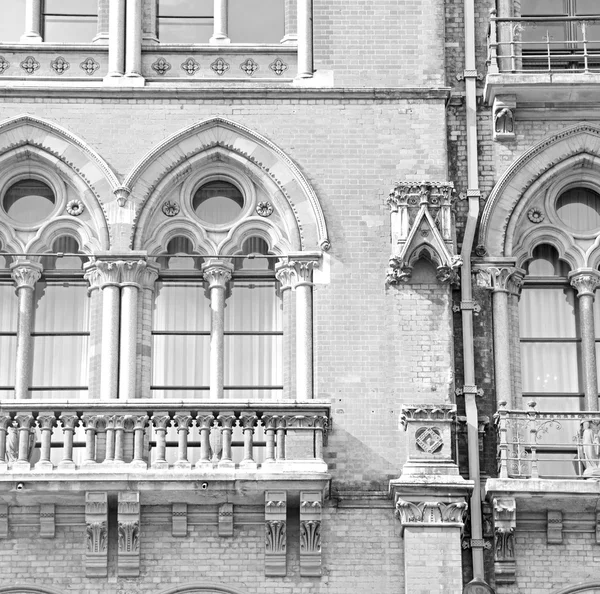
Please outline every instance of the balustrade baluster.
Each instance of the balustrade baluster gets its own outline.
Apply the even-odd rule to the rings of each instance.
[[[265,428],[265,434],[266,448],[264,464],[270,464],[275,462],[275,429],[278,417],[273,415],[267,416],[263,415],[262,422]]]
[[[494,74],[498,73],[497,46],[498,37],[497,33],[496,10],[492,9],[490,12],[490,21],[488,33],[488,74]]]
[[[15,419],[18,425],[18,458],[14,466],[15,469],[24,470],[29,470],[30,468],[29,458],[31,451],[31,429],[34,420],[31,413],[17,413]]]
[[[213,414],[198,414],[196,421],[200,434],[200,458],[196,464],[196,468],[201,468],[212,467],[210,448],[210,434],[215,418]]]
[[[188,434],[192,419],[191,413],[186,411],[175,415],[174,420],[175,420],[178,434],[178,457],[174,467],[186,469],[191,469],[191,464],[188,459]]]
[[[144,440],[145,430],[148,420],[148,415],[137,415],[133,417],[134,425],[134,448],[132,465],[136,467],[146,469],[147,467],[147,462],[144,458]]]
[[[106,450],[104,462],[106,464],[111,464],[114,462],[115,442],[115,416],[111,416],[106,418]]]
[[[115,415],[114,420],[114,463],[119,464],[124,463],[124,437],[126,416],[120,415]]]
[[[498,417],[498,423],[499,443],[498,448],[500,455],[500,478],[508,478],[508,454],[507,431],[507,418],[508,412],[506,409],[506,401],[502,401],[498,403],[499,405],[499,409],[497,413]]]
[[[254,461],[253,454],[253,434],[258,418],[255,413],[252,411],[242,413],[240,417],[240,423],[243,429],[244,441],[244,454],[243,459],[240,465],[242,467],[249,468],[256,468],[258,464]]]
[[[96,433],[98,425],[101,419],[98,415],[92,414],[85,414],[81,417],[85,427],[85,455],[82,465],[92,465],[96,464]]]
[[[285,460],[285,439],[286,425],[287,425],[285,417],[279,417],[277,420],[277,432],[276,430],[277,440],[276,446],[277,450],[277,461]]]
[[[76,413],[66,412],[59,417],[62,424],[63,432],[63,458],[58,465],[60,469],[66,470],[75,468],[75,464],[73,460],[73,438],[76,426],[78,427],[79,419]]]
[[[231,446],[232,436],[232,429],[236,420],[235,415],[233,411],[219,413],[217,419],[221,425],[222,437],[222,452],[221,459],[218,464],[219,467],[234,467],[234,464],[232,460],[232,450]]]
[[[40,412],[37,419],[37,422],[41,432],[41,448],[40,459],[36,465],[36,469],[45,470],[51,470],[55,467],[51,461],[51,447],[52,433],[53,429],[56,425],[56,418],[54,413],[50,412]]]
[[[152,464],[152,469],[164,469],[168,468],[168,463],[166,460],[166,435],[168,428],[170,425],[170,417],[167,411],[157,411],[152,415],[152,420],[156,436],[156,454],[154,462]]]
[[[536,402],[532,401],[528,403],[528,412],[527,410],[529,429],[531,457],[531,478],[539,478],[538,462],[537,457],[537,449],[536,445],[537,441],[537,426],[538,422],[537,419]]]

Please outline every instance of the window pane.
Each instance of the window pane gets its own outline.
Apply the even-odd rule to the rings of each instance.
[[[568,38],[567,24],[563,23],[559,23],[544,22],[535,24],[529,23],[524,23],[524,27],[522,32],[523,50],[534,49],[541,50],[545,53],[547,50],[547,37],[550,36],[550,49],[561,49],[565,47],[564,41]]]
[[[237,336],[225,335],[225,385],[248,386],[274,386],[282,384],[282,354],[283,336]]]
[[[521,337],[526,338],[577,338],[575,311],[575,300],[574,291],[569,288],[533,287],[525,286],[519,304],[519,313]]]
[[[600,195],[593,191],[587,188],[573,188],[561,194],[556,203],[556,211],[560,219],[568,226],[578,231],[588,231],[600,228]]]
[[[97,15],[98,9],[98,0],[44,0],[44,14],[61,14],[84,15]]]
[[[279,43],[284,36],[284,2],[280,0],[229,0],[229,35],[232,42],[237,43]]]
[[[4,196],[3,205],[6,212],[12,218],[21,223],[30,224],[36,223],[44,220],[54,209],[55,200],[54,193],[48,185],[35,179],[28,179],[17,182],[10,187]]]
[[[53,386],[87,386],[88,336],[57,336],[33,336],[33,363],[32,386],[46,387]]]
[[[213,31],[213,22],[212,18],[200,19],[201,18],[187,19],[180,19],[163,17],[159,19],[158,28],[158,35],[161,43],[184,43],[188,44],[201,43],[208,43]]]
[[[17,320],[18,300],[15,291],[14,285],[12,284],[0,284],[0,332],[16,332],[17,328]],[[2,349],[0,352],[4,352]]]
[[[597,0],[576,0],[575,7],[575,15],[600,15],[600,5]]]
[[[35,332],[58,332],[62,333],[75,332],[88,332],[89,315],[88,309],[89,301],[86,284],[81,283],[63,283],[59,284],[38,282],[36,288]]]
[[[579,383],[579,373],[577,351],[579,346],[574,343],[521,343],[522,376],[523,388],[523,393],[534,392],[574,393],[580,392]]]
[[[224,393],[224,397],[229,400],[260,401],[275,401],[283,399],[283,388],[263,389],[254,389],[250,388],[244,389],[229,389],[225,388]]]
[[[232,283],[231,294],[227,301],[225,312],[225,331],[282,331],[282,302],[275,289],[275,283],[267,281],[236,281]]]
[[[521,0],[521,13],[523,16],[528,15],[535,15],[539,16],[543,15],[554,16],[558,16],[568,14],[565,5],[565,0]]]
[[[2,17],[0,20],[0,43],[18,42],[25,29],[25,10],[26,0],[8,0],[2,3]]]
[[[158,16],[212,16],[214,8],[214,0],[158,0]]]
[[[210,336],[184,335],[154,335],[153,343],[152,385],[159,387],[164,386],[180,386],[201,387],[209,385]]]
[[[67,16],[46,16],[44,19],[44,30],[43,37],[45,42],[58,43],[90,43],[97,34],[97,17]]]
[[[194,332],[203,331],[210,332],[211,325],[210,318],[210,303],[205,293],[204,283],[199,283],[190,284],[164,281],[156,283],[156,294],[153,318],[153,329],[161,331],[187,331]]]
[[[39,389],[31,388],[32,399],[48,401],[49,400],[59,401],[72,400],[83,400],[88,398],[88,388],[76,390],[72,389],[64,390],[57,390]]]
[[[239,189],[232,184],[222,181],[215,181],[203,185],[195,194],[193,198],[193,207],[196,213],[202,220],[212,224],[223,224],[231,222],[238,216],[242,209],[244,204],[243,196]]]
[[[17,339],[16,336],[0,336],[0,352],[2,355],[0,358],[0,386],[5,387],[10,387],[14,386],[15,380],[16,352]]]

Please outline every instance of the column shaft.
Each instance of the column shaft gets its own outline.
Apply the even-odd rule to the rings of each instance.
[[[593,411],[598,411],[598,392],[595,341],[594,314],[593,307],[594,299],[594,295],[590,293],[580,294],[578,299],[580,331],[582,343],[581,345],[582,353],[582,376],[583,390],[585,394],[586,410]]]
[[[43,41],[40,33],[41,27],[41,8],[42,0],[26,0],[25,18],[26,20],[25,29],[24,33],[19,40],[23,43],[39,43]]]
[[[493,313],[494,355],[494,365],[497,401],[507,401],[509,409],[515,408],[511,387],[510,358],[510,333],[508,309],[508,291],[499,288],[492,293]]]
[[[298,0],[297,18],[298,20],[297,32],[298,38],[298,71],[297,76],[300,78],[312,78],[314,69],[313,58],[313,0]]]
[[[312,308],[312,284],[304,282],[296,285],[296,400],[312,400],[313,382]]]
[[[108,77],[113,77],[122,76],[124,72],[125,52],[125,0],[111,0],[109,10],[109,38]]]
[[[214,25],[213,34],[210,39],[210,43],[217,44],[226,44],[231,42],[228,36],[228,0],[214,0]]]
[[[102,329],[101,372],[100,396],[102,400],[108,400],[118,398],[119,343],[119,326],[120,290],[117,285],[110,284],[103,287],[102,292],[103,303],[102,312]]]
[[[126,76],[135,77],[141,76],[142,72],[141,54],[142,34],[142,0],[127,0],[127,16],[126,21],[127,25],[126,36]]]
[[[137,286],[130,285],[122,286],[121,293],[121,324],[120,349],[119,394],[121,399],[135,399],[137,367],[137,352],[138,300],[139,290]]]
[[[26,399],[30,397],[29,388],[31,381],[33,357],[32,340],[31,334],[33,329],[34,311],[34,287],[26,286],[22,286],[17,289],[18,301],[17,349],[16,360],[15,393],[15,399]]]
[[[211,312],[210,362],[210,399],[222,399],[224,396],[223,390],[224,386],[224,319],[225,297],[225,287],[213,286],[210,290]]]

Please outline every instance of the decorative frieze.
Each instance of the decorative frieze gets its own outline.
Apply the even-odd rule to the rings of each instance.
[[[321,566],[322,561],[321,552],[322,493],[318,491],[302,491],[300,494],[300,575],[304,577],[320,576],[322,571]]]
[[[55,538],[55,504],[42,504],[40,507],[39,521],[40,519],[40,529],[39,536],[42,538]]]
[[[118,495],[118,515],[117,519],[118,531],[118,577],[138,577],[140,572],[140,512],[139,493],[135,492],[120,492]]]
[[[219,506],[218,515],[218,533],[220,537],[232,537],[234,533],[234,507],[232,503],[224,503]]]
[[[462,260],[457,251],[455,239],[453,183],[441,182],[421,181],[423,182],[401,182],[392,190],[387,201],[391,211],[392,243],[393,249],[387,272],[387,284],[396,284],[410,280],[415,262],[422,258],[431,261],[437,268],[437,278],[442,282],[458,282],[458,268],[462,265]]]
[[[265,491],[265,575],[270,576],[285,576],[287,572],[286,556],[287,522],[287,495],[286,491]]]
[[[494,529],[494,564],[495,568],[496,582],[504,584],[515,582],[516,567],[514,542],[516,525],[516,502],[514,498],[494,498],[493,503]]]
[[[86,577],[106,577],[108,572],[108,504],[106,492],[86,492],[85,509],[86,535]]]
[[[172,503],[172,535],[175,537],[186,537],[188,533],[188,507],[186,503]]]
[[[553,511],[547,510],[547,544],[562,544],[563,540],[563,514],[559,511]]]

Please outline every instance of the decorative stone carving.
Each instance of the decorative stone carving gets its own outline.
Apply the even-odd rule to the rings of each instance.
[[[553,511],[547,510],[547,544],[562,544],[563,540],[563,516],[561,511]]]
[[[440,430],[436,427],[423,427],[418,429],[415,438],[416,444],[418,448],[427,453],[434,453],[442,447],[444,442]]]
[[[493,105],[493,139],[499,141],[510,141],[515,139],[515,124],[514,111],[516,107],[516,97],[508,95],[503,96],[496,96]]]
[[[515,560],[514,539],[514,535],[516,527],[516,503],[514,498],[495,498],[493,501],[493,507],[495,539],[494,554],[496,582],[505,584],[515,582],[516,565]]]
[[[199,63],[193,58],[189,56],[181,65],[181,67],[184,72],[190,76],[195,75],[200,68]]]
[[[278,76],[281,76],[284,72],[288,70],[288,65],[279,58],[276,58],[273,62],[269,64],[269,68]]]
[[[513,266],[495,265],[476,266],[473,271],[476,276],[476,285],[489,289],[493,292],[520,292],[523,282],[525,271],[519,268]]]
[[[168,217],[173,217],[180,213],[180,207],[178,203],[174,201],[168,200],[164,202],[162,208],[162,212]]]
[[[257,204],[256,209],[257,214],[262,217],[269,217],[273,212],[273,206],[270,202],[266,201],[262,201]]]
[[[226,262],[213,259],[209,259],[202,267],[204,278],[209,283],[209,290],[218,287],[225,287],[227,283],[231,278],[233,270],[233,266]]]
[[[542,211],[539,207],[533,207],[527,211],[527,215],[528,219],[534,224],[538,224],[544,221],[545,217]]]
[[[210,67],[217,75],[221,76],[230,69],[230,65],[222,58],[218,57],[213,63],[211,63]]]
[[[64,74],[70,67],[69,63],[63,56],[58,56],[56,59],[51,61],[50,64],[51,68],[59,75]]]
[[[86,577],[106,577],[108,572],[108,559],[107,555],[108,549],[108,534],[107,530],[108,522],[108,513],[107,492],[87,492],[85,502],[86,540]]]
[[[139,538],[140,518],[140,514],[139,493],[133,492],[119,492],[118,498],[118,577],[138,577],[140,565],[140,542]]]
[[[35,289],[35,283],[41,278],[42,266],[39,264],[32,262],[19,262],[11,264],[11,275],[16,285],[17,290],[24,288]]]
[[[301,491],[300,496],[300,573],[302,577],[321,576],[321,527],[322,505],[322,492],[317,492]]]
[[[595,540],[596,544],[600,544],[600,512],[596,512],[595,523]]]
[[[287,510],[287,495],[286,491],[265,491],[265,575],[270,576],[285,576],[287,572],[286,555],[286,540],[287,532],[286,528]]]
[[[187,503],[172,503],[172,535],[175,537],[183,537],[187,536],[188,530],[188,523],[187,519],[188,515]]]
[[[77,199],[73,199],[67,203],[66,208],[67,213],[72,216],[80,216],[84,211],[84,206],[82,201]]]
[[[247,58],[245,61],[240,64],[240,69],[245,72],[249,76],[253,76],[255,72],[259,69],[259,65],[251,58]]]
[[[40,504],[40,532],[39,534],[41,538],[54,538],[55,534],[55,504]]]
[[[20,67],[29,75],[34,74],[40,67],[40,63],[32,56],[28,56],[20,63]]]
[[[80,63],[80,68],[89,76],[93,76],[100,67],[100,65],[97,61],[90,57],[87,57],[84,61]]]
[[[427,259],[436,265],[438,279],[443,282],[458,282],[458,269],[463,263],[456,249],[453,211],[455,202],[453,184],[448,182],[399,182],[391,192],[387,202],[391,211],[392,240],[393,252],[390,258],[386,276],[386,284],[396,284],[410,280],[414,263],[421,258]]]
[[[0,539],[4,539],[8,538],[9,532],[8,518],[9,514],[9,509],[7,504],[0,504]]]
[[[276,266],[276,270],[275,275],[277,279],[281,284],[281,289],[291,289],[295,275],[295,270],[293,265],[286,261],[282,261],[284,262],[279,262]]]
[[[122,186],[117,188],[113,192],[117,201],[118,207],[124,207],[129,199],[130,193],[130,188]]]
[[[437,501],[421,502],[415,503],[405,500],[399,499],[396,503],[396,516],[400,521],[403,528],[409,525],[436,524],[452,524],[463,527],[468,504],[464,501],[447,503]]]
[[[6,60],[4,56],[0,56],[0,75],[3,74],[10,67],[10,63]]]
[[[163,76],[172,68],[171,64],[163,57],[159,57],[155,62],[151,64],[151,67],[158,75]]]
[[[0,412],[0,472],[6,471],[8,467],[7,460],[8,462],[7,449],[7,436],[13,424],[11,416],[5,412]]]
[[[224,503],[219,506],[218,515],[218,533],[220,537],[232,537],[234,534],[234,508],[232,503]]]
[[[581,269],[569,273],[569,279],[570,283],[577,291],[577,296],[581,297],[584,295],[590,295],[594,298],[596,289],[600,284],[600,274],[598,271],[591,269]]]

